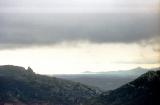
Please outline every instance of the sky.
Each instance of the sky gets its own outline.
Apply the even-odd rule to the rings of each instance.
[[[26,67],[30,66],[36,73],[45,74],[70,74],[81,73],[87,71],[91,71],[96,72],[100,71],[127,70],[137,67],[152,68],[160,66],[160,17],[160,0],[33,0],[0,0],[0,5],[0,65],[16,65]]]

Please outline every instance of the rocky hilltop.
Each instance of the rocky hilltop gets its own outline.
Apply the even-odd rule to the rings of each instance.
[[[6,66],[0,66],[0,105],[81,105],[87,100],[99,94],[100,92],[99,90],[82,84],[66,80],[60,79],[53,77],[49,77],[44,75],[40,75],[33,72],[33,71],[30,67],[27,69],[21,67],[9,65],[4,65]]]

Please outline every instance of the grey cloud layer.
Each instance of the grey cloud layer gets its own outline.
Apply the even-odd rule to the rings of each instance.
[[[159,28],[159,18],[158,14],[44,14],[2,14],[1,12],[0,17],[0,43],[1,45],[10,44],[27,45],[31,45],[50,44],[59,43],[65,41],[70,41],[87,40],[92,42],[101,43],[110,43],[114,42],[127,43],[138,42],[143,40],[147,40],[159,37],[160,33]]]

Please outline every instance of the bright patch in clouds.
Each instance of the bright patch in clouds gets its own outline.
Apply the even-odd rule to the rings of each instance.
[[[139,66],[147,68],[157,67],[160,65],[158,60],[158,54],[152,50],[151,46],[148,46],[144,47],[137,44],[95,44],[87,42],[82,42],[84,43],[64,43],[56,45],[45,47],[47,46],[41,47],[34,47],[17,49],[9,50],[1,50],[0,53],[0,57],[1,59],[0,64],[12,64],[27,67],[27,66],[31,66],[34,70],[35,72],[43,74],[67,74],[80,73],[86,71],[102,71],[121,70],[130,69]]]

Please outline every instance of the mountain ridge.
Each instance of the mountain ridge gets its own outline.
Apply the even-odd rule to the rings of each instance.
[[[29,67],[26,69],[22,67],[16,66],[9,65],[5,66],[0,66],[0,105],[160,105],[159,96],[160,98],[160,70],[148,71],[149,72],[143,74],[134,80],[113,90],[103,92],[101,91],[83,84],[61,79],[54,77],[50,77],[43,75],[37,74]]]
[[[160,105],[159,96],[160,98],[160,70],[156,71],[150,71],[142,75],[133,81],[126,84],[114,90],[102,93],[101,95],[97,97],[92,100],[89,101],[91,101],[89,105],[124,105]]]
[[[99,94],[100,90],[95,90],[97,89],[82,84],[54,77],[49,77],[47,76],[34,73],[31,68],[26,69],[22,67],[9,65],[4,65],[6,66],[0,66],[0,94],[0,102],[3,102],[22,103],[26,105],[30,105],[32,103],[41,103],[40,105],[45,103],[47,105],[80,105],[90,98],[95,96]]]

